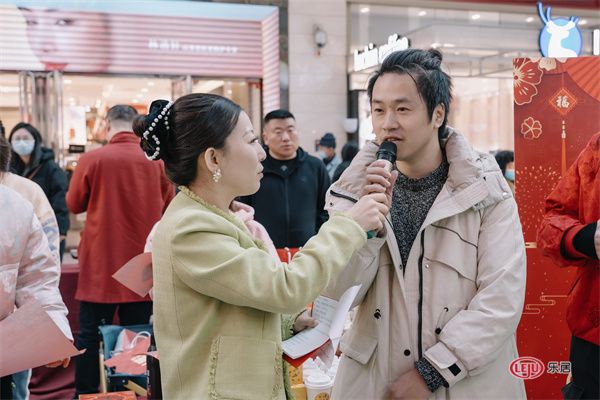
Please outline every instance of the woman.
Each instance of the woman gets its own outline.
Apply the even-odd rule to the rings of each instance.
[[[50,149],[42,146],[42,138],[38,130],[30,124],[22,122],[16,125],[12,130],[9,137],[13,152],[9,171],[32,180],[42,188],[48,199],[53,209],[58,223],[60,236],[60,255],[61,259],[64,252],[66,234],[69,228],[69,212],[67,208],[65,198],[68,186],[67,176],[54,160],[54,152]]]
[[[155,334],[161,357],[161,376],[164,399],[282,399],[286,397],[281,353],[282,325],[281,314],[293,314],[302,310],[348,262],[353,253],[366,243],[365,231],[380,230],[388,210],[390,192],[364,196],[347,214],[333,216],[288,264],[278,262],[269,253],[264,243],[253,237],[242,221],[233,216],[229,208],[235,197],[256,193],[260,185],[262,161],[266,156],[253,130],[249,118],[238,105],[220,96],[209,94],[192,94],[181,97],[173,104],[163,100],[152,102],[149,116],[139,116],[133,131],[142,138],[141,145],[149,159],[164,160],[167,176],[182,189],[169,206],[157,228],[153,243],[154,302]]]
[[[60,268],[56,254],[51,247],[30,201],[4,183],[8,175],[7,171],[10,154],[10,147],[3,134],[0,134],[0,227],[0,296],[0,321],[12,313],[15,307],[19,307],[32,298],[40,303],[68,339],[73,340],[67,317],[67,311],[58,288]],[[0,378],[0,399],[12,398],[11,376]],[[68,366],[69,358],[48,364],[49,367]]]

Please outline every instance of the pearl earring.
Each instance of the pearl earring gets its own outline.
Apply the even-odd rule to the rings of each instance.
[[[212,174],[212,178],[215,183],[218,183],[222,176],[221,171],[218,167]]]

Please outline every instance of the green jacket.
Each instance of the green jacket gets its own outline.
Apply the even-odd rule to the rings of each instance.
[[[307,242],[302,251],[288,264],[275,262],[263,243],[253,238],[243,223],[233,216],[205,203],[184,186],[169,206],[156,231],[153,248],[155,334],[161,357],[161,375],[163,395],[165,399],[285,399],[281,343],[282,337],[282,314],[295,314],[311,302],[344,267],[354,253],[366,243],[366,234],[354,220],[344,215],[336,215],[323,225],[318,234]]]

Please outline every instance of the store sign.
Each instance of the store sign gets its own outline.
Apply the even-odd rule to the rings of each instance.
[[[190,53],[214,53],[212,54],[234,53],[238,53],[238,47],[232,46],[202,45],[191,43],[182,43],[178,40],[162,39],[153,38],[148,40],[148,49],[168,51],[178,51]]]
[[[386,57],[391,53],[395,51],[404,50],[408,49],[410,46],[410,40],[406,37],[401,37],[397,34],[393,34],[388,37],[388,43],[380,46],[375,46],[371,43],[361,52],[357,50],[354,54],[354,70],[355,72],[370,68],[381,64]]]
[[[266,29],[263,24],[267,20],[212,19],[208,17],[195,17],[185,14],[185,9],[196,6],[185,3],[185,8],[175,9],[168,15],[144,15],[138,11],[124,12],[114,12],[110,10],[80,10],[75,7],[45,6],[46,2],[20,1],[18,5],[0,4],[0,62],[0,70],[60,71],[76,73],[161,74],[256,78],[263,78],[265,70],[276,70],[279,62],[278,51],[277,11],[266,17],[271,27],[271,20],[275,17],[275,28]],[[266,61],[265,54],[273,55],[273,60]]]
[[[571,57],[576,57],[580,55],[582,47],[582,36],[577,24],[579,17],[570,16],[569,19],[563,18],[551,18],[551,7],[547,6],[545,13],[542,3],[538,1],[537,5],[538,9],[538,13],[545,26],[541,29],[539,41],[541,51],[544,57],[554,57],[558,58]]]

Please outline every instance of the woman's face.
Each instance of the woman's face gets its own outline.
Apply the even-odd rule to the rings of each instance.
[[[11,147],[18,155],[23,156],[29,156],[33,151],[35,147],[35,140],[32,134],[28,130],[24,128],[20,128],[14,132],[11,138]]]
[[[263,175],[262,173],[263,169],[261,162],[265,159],[266,155],[254,131],[250,120],[245,112],[241,112],[237,124],[232,132],[226,140],[224,149],[222,151],[222,158],[220,167],[222,175],[219,185],[227,186],[236,197],[253,194],[260,188],[260,181]]]
[[[104,15],[99,13],[76,12],[64,10],[21,8],[27,24],[27,33],[30,46],[33,52],[48,70],[63,70],[67,69],[77,71],[103,71],[109,66],[109,30]]]

